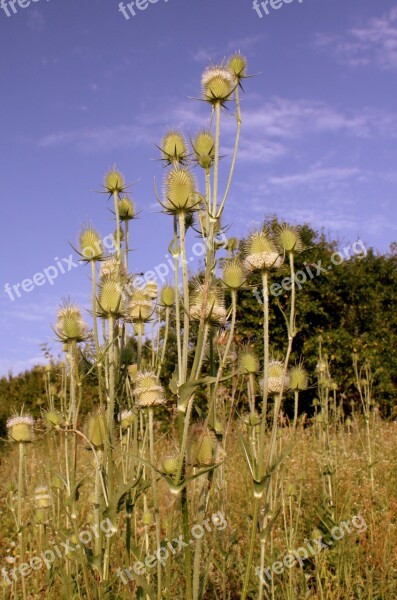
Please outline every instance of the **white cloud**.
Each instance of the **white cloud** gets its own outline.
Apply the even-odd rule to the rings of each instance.
[[[332,34],[322,33],[317,35],[315,42],[318,48],[325,49],[334,55],[343,63],[353,67],[374,65],[383,70],[397,69],[397,6],[380,17],[372,18],[358,26],[351,28],[342,34]]]

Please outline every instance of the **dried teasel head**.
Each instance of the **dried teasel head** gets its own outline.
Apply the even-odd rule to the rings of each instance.
[[[6,425],[7,431],[9,436],[13,441],[21,443],[31,443],[34,439],[34,420],[32,416],[28,413],[21,412],[20,414],[14,414],[7,420]]]
[[[57,335],[60,341],[64,343],[75,342],[80,342],[86,340],[88,336],[88,327],[81,315],[78,305],[67,300],[62,305],[59,309],[57,315],[57,323],[55,329]]]
[[[103,256],[104,252],[102,239],[96,230],[90,225],[85,225],[82,230],[79,236],[79,246],[80,252],[86,261],[95,261],[100,260]]]
[[[188,214],[198,209],[200,202],[200,198],[197,191],[195,178],[191,172],[185,168],[180,169],[172,169],[165,175],[163,189],[164,200],[162,205],[168,214],[179,214],[181,213]]]
[[[303,247],[302,239],[298,228],[284,224],[278,227],[276,231],[276,241],[279,248],[281,252],[286,253],[296,253],[302,251]]]
[[[218,324],[223,324],[226,320],[227,312],[224,303],[222,292],[219,287],[213,286],[208,289],[202,284],[196,284],[190,296],[190,315],[192,319],[200,321],[203,315],[206,321]]]
[[[194,151],[194,158],[199,166],[206,170],[210,169],[214,161],[215,155],[215,141],[213,136],[211,132],[207,130],[203,130],[198,133],[195,138],[192,142],[192,146]]]
[[[234,75],[226,66],[221,65],[219,66],[211,66],[206,68],[202,76],[201,84],[202,82],[203,99],[214,105],[215,104],[223,105],[230,97],[235,87],[235,79]]]
[[[280,255],[275,244],[267,231],[258,231],[251,234],[245,244],[244,250],[245,256],[244,265],[247,271],[261,271],[261,272],[272,269],[276,269],[280,267],[284,259]]]
[[[135,388],[134,392],[137,399],[136,406],[139,408],[146,408],[164,404],[166,401],[164,397],[164,389],[159,383],[157,375],[153,372],[142,372],[137,375],[135,382]]]
[[[125,187],[125,181],[122,174],[114,165],[111,170],[106,173],[104,180],[104,186],[106,190],[109,194],[120,193],[124,191]]]
[[[161,145],[161,151],[162,159],[169,165],[173,164],[175,165],[179,164],[182,165],[186,163],[188,156],[188,148],[184,137],[179,131],[171,130],[164,135]]]

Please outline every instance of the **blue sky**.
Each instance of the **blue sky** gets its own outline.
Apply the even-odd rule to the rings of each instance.
[[[210,114],[207,104],[191,99],[199,97],[201,73],[210,61],[217,63],[238,49],[247,56],[250,73],[259,75],[245,82],[241,150],[224,221],[232,235],[244,235],[268,213],[295,223],[308,222],[342,241],[353,242],[359,237],[383,253],[397,237],[396,202],[397,178],[397,1],[381,0],[295,0],[259,18],[250,0],[160,0],[126,20],[118,9],[118,0],[37,0],[25,8],[16,5],[16,14],[0,11],[0,56],[2,77],[0,122],[1,138],[0,179],[1,183],[0,352],[0,373],[17,372],[41,361],[39,344],[55,337],[51,329],[60,300],[69,294],[83,306],[89,303],[89,281],[87,268],[81,265],[58,277],[51,286],[47,283],[11,300],[4,290],[5,283],[13,285],[70,256],[82,223],[90,218],[104,236],[114,229],[106,196],[98,194],[106,170],[115,163],[133,185],[132,194],[141,215],[132,225],[131,271],[145,271],[163,261],[171,236],[171,219],[159,212],[153,192],[153,178],[161,185],[162,169],[155,146],[169,127],[179,127],[192,135],[209,124]],[[230,154],[233,125],[232,117],[224,115],[222,146],[224,155]]]

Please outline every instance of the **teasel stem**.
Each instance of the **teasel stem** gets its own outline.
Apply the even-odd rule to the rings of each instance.
[[[252,565],[255,542],[257,530],[260,500],[260,498],[254,498],[254,508],[252,525],[250,539],[247,564],[246,569],[244,580],[242,593],[241,600],[246,600],[247,598],[250,578]]]
[[[157,377],[160,377],[161,371],[162,368],[164,363],[166,350],[168,342],[169,332],[170,311],[170,307],[167,306],[165,310],[165,329],[163,341],[163,346],[162,348],[160,361],[158,365],[157,372]]]
[[[289,252],[289,259],[291,278],[291,299],[290,316],[288,330],[288,343],[284,366],[283,378],[280,393],[279,393],[275,402],[274,412],[268,463],[269,467],[271,465],[274,456],[276,444],[277,426],[278,419],[283,396],[284,390],[284,386],[287,375],[290,356],[291,354],[293,341],[296,334],[295,323],[295,299],[296,295],[295,280],[294,255],[293,252]]]
[[[177,221],[176,215],[174,217],[174,227],[173,250],[175,252],[174,261],[175,264],[174,273],[175,301],[176,321],[177,352],[178,362],[178,382],[180,383],[183,377],[182,346],[180,328],[181,330],[180,305],[179,276],[179,254],[176,250],[178,242]]]
[[[263,341],[264,363],[263,391],[262,400],[262,406],[261,423],[259,441],[258,466],[259,470],[259,476],[262,477],[265,471],[264,459],[265,441],[265,437],[267,425],[267,413],[268,391],[268,377],[269,355],[269,299],[268,278],[268,274],[265,270],[262,274],[263,302]]]
[[[156,475],[154,469],[151,469],[153,499],[155,515],[156,535],[156,542],[157,548],[160,548],[161,539],[160,518],[157,484]],[[149,407],[149,438],[150,458],[150,462],[153,466],[155,463],[154,448],[154,431],[153,408]],[[161,600],[162,596],[162,566],[159,560],[157,563],[157,594],[158,600]]]
[[[179,218],[179,230],[181,253],[182,270],[183,290],[184,321],[183,343],[182,360],[182,379],[181,383],[185,383],[187,378],[188,348],[189,350],[189,331],[190,327],[189,310],[189,285],[186,252],[186,233],[185,214],[181,211],[178,216]]]
[[[219,101],[215,105],[215,136],[214,159],[214,173],[213,196],[212,215],[215,216],[217,215],[218,189],[219,185],[219,164],[220,142],[220,127],[221,105]]]
[[[18,490],[17,511],[18,533],[18,538],[21,557],[21,561],[24,562],[25,555],[24,538],[22,519],[22,504],[23,484],[24,462],[24,443],[19,442],[19,457],[18,480]],[[26,584],[25,579],[26,578],[22,577],[22,586],[23,596],[24,600],[28,599],[27,598],[26,591]]]
[[[115,331],[115,320],[113,315],[110,315],[108,320],[109,342],[109,392],[108,415],[108,430],[110,442],[111,444],[113,440],[113,425],[114,421],[115,399],[115,340],[114,335]]]
[[[116,256],[119,263],[120,265],[121,259],[121,249],[120,226],[119,208],[118,203],[119,197],[117,191],[114,191],[113,195],[114,199],[115,214],[116,222]]]
[[[229,193],[234,173],[238,150],[241,130],[241,115],[239,93],[239,86],[236,86],[235,92],[236,114],[237,129],[233,156],[228,180],[223,198],[219,209],[217,213],[218,218],[222,214],[225,203]]]
[[[200,569],[203,543],[203,538],[202,536],[196,540],[193,567],[193,600],[199,600]],[[204,479],[200,482],[202,486],[200,491],[198,513],[196,523],[201,526],[204,520],[207,502],[206,501],[208,493],[208,489],[207,484],[208,474],[206,474],[201,476],[198,480]]]
[[[294,394],[294,410],[293,429],[295,432],[297,424],[298,416],[299,396],[299,391],[295,389]]]
[[[93,327],[96,356],[97,367],[98,373],[98,379],[99,397],[101,409],[103,406],[103,389],[102,366],[102,360],[100,347],[98,330],[97,313],[96,283],[96,261],[92,260],[91,261],[92,296],[92,309]]]
[[[142,348],[143,328],[143,323],[140,322],[136,325],[138,325],[137,340],[137,367],[139,371],[141,369],[142,359]]]

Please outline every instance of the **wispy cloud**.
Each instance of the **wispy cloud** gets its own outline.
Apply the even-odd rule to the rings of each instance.
[[[340,34],[321,33],[316,36],[315,43],[317,47],[333,54],[343,63],[353,67],[373,65],[384,70],[397,69],[397,6],[383,15],[369,20]]]
[[[397,138],[397,114],[371,109],[356,111],[343,110],[323,102],[303,99],[295,100],[275,97],[259,106],[252,100],[243,112],[243,124],[240,155],[240,160],[246,162],[271,162],[293,151],[291,141],[306,139],[310,136],[326,134],[339,134],[364,139],[372,139],[378,137]],[[79,152],[91,154],[124,148],[142,147],[142,144],[152,146],[158,139],[158,131],[167,129],[172,124],[191,133],[196,133],[199,125],[204,126],[208,123],[208,117],[203,108],[191,107],[185,105],[177,105],[166,117],[158,110],[156,116],[143,113],[137,115],[132,124],[118,124],[50,133],[39,139],[37,143],[42,148],[65,146],[72,146]],[[236,120],[229,114],[230,118],[223,121],[223,144],[227,154],[230,149]]]

